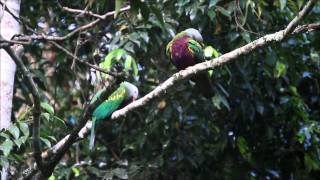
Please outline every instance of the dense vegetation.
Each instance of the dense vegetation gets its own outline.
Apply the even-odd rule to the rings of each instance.
[[[280,43],[275,43],[257,50],[221,67],[213,69],[211,78],[215,87],[215,96],[210,99],[203,97],[191,81],[182,81],[167,91],[165,95],[115,121],[108,121],[99,127],[94,152],[88,151],[88,138],[74,144],[60,161],[50,179],[61,179],[72,178],[83,179],[97,177],[129,179],[232,179],[316,179],[320,174],[320,31],[314,31],[292,35]],[[165,46],[176,33],[190,27],[199,29],[204,37],[205,44],[213,46],[221,55],[242,46],[264,35],[281,30],[294,18],[306,2],[302,0],[268,0],[250,1],[182,0],[160,1],[151,0],[124,2],[123,7],[130,3],[131,9],[108,18],[91,29],[82,32],[58,43],[84,61],[97,65],[107,57],[113,62],[111,70],[122,75],[111,78],[109,82],[115,87],[124,79],[138,85],[140,92],[140,96],[144,96],[176,71],[165,54]],[[42,118],[40,131],[43,149],[49,148],[71,131],[76,124],[83,111],[84,105],[103,85],[94,80],[94,76],[89,67],[78,62],[47,41],[38,40],[25,47],[24,62],[34,75],[42,96]],[[32,101],[26,80],[17,72],[14,103],[15,123],[8,131],[1,132],[2,139],[9,138],[0,145],[2,164],[9,161],[12,167],[11,172],[17,175],[29,166],[32,161],[31,115]],[[63,36],[78,27],[92,21],[97,18],[87,15],[80,15],[64,11],[61,6],[79,9],[85,9],[85,1],[53,1],[23,1],[21,5],[21,19],[25,22],[24,33],[28,35],[35,33],[44,33],[48,35]],[[100,0],[92,3],[88,10],[101,14],[114,10],[114,1]],[[310,13],[300,24],[320,22],[320,6],[319,1]]]

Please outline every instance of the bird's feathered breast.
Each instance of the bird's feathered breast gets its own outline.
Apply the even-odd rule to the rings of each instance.
[[[185,69],[186,67],[194,65],[202,61],[203,58],[202,45],[188,36],[184,35],[185,36],[180,36],[176,38],[175,38],[168,44],[167,49],[167,53],[171,60],[174,65],[179,69]]]

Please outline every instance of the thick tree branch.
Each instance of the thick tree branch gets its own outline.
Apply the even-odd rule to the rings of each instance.
[[[102,21],[107,19],[109,17],[114,15],[115,13],[115,11],[111,11],[101,16],[101,18],[95,20],[87,24],[80,27],[69,33],[64,36],[59,37],[55,36],[48,36],[44,34],[39,35],[35,35],[16,37],[15,40],[17,41],[21,41],[38,40],[42,40],[59,41],[63,41],[73,36],[77,33],[92,28]],[[128,6],[121,9],[120,8],[120,12],[126,11],[130,9],[130,6]]]
[[[29,70],[23,63],[21,59],[15,54],[14,50],[10,47],[3,47],[15,62],[20,69],[23,76],[27,79],[29,87],[29,89],[33,97],[34,104],[33,111],[33,116],[34,120],[33,125],[33,138],[32,136],[33,141],[33,145],[34,157],[36,161],[37,165],[41,171],[41,172],[45,173],[46,171],[43,165],[41,154],[40,141],[40,136],[39,132],[40,126],[40,116],[41,112],[40,105],[40,94],[37,86],[32,77],[32,73]]]
[[[284,33],[284,36],[286,36],[294,31],[294,30],[297,26],[300,21],[311,11],[314,5],[317,0],[309,0],[305,6],[304,7],[292,21],[288,24],[283,33]]]
[[[310,0],[292,21],[288,25],[285,29],[272,34],[267,35],[260,38],[242,47],[236,49],[212,60],[197,64],[184,70],[182,70],[172,76],[149,93],[143,97],[131,103],[125,107],[113,113],[111,118],[116,119],[122,116],[125,116],[128,112],[133,110],[144,105],[154,98],[159,96],[164,93],[177,82],[187,78],[195,74],[206,70],[211,69],[231,61],[239,57],[239,56],[247,54],[260,47],[266,46],[272,42],[277,42],[281,41],[290,34],[294,31],[297,26],[299,21],[307,15],[311,10],[314,5],[316,0]]]
[[[312,8],[316,0],[310,0],[297,16],[297,17],[293,19],[285,29],[272,34],[267,35],[260,38],[246,45],[236,49],[217,58],[201,63],[180,71],[174,74],[168,79],[158,86],[152,91],[140,99],[113,113],[111,119],[114,120],[126,115],[129,112],[139,107],[143,106],[155,98],[166,92],[170,88],[175,85],[175,83],[188,78],[194,75],[203,71],[217,67],[236,59],[241,56],[249,53],[257,49],[268,45],[273,42],[280,42],[290,34],[294,34],[305,31],[301,30],[296,30],[299,28],[296,28],[298,23]],[[98,102],[93,105],[87,105],[84,109],[82,117],[79,123],[72,133],[68,135],[60,141],[52,148],[42,154],[43,158],[49,158],[53,155],[51,166],[52,170],[62,157],[67,150],[73,143],[81,138],[86,135],[90,128],[90,122],[86,122],[90,117],[92,111],[95,106]],[[298,27],[304,29],[309,29],[309,25],[304,27]],[[79,131],[83,131],[80,134]]]

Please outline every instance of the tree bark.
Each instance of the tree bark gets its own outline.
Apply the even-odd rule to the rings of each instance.
[[[7,128],[11,125],[12,100],[13,94],[14,80],[16,69],[16,65],[14,62],[5,50],[1,49],[0,52],[0,112],[0,129]],[[20,29],[19,22],[14,17],[19,17],[20,7],[20,0],[1,0],[0,9],[0,33],[3,38],[9,41],[14,35],[19,33]],[[9,167],[3,167],[1,174],[1,179],[4,180],[8,179],[7,168]]]

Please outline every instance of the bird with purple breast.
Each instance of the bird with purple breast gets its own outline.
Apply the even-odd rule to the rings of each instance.
[[[203,62],[205,58],[204,59],[203,44],[203,40],[202,36],[199,31],[193,28],[189,28],[177,34],[168,44],[166,48],[166,53],[169,57],[171,61],[178,70],[181,70],[199,63]],[[208,72],[202,72],[191,78],[192,81],[194,81],[199,89],[205,97],[211,97],[214,95],[213,86],[209,76]]]

